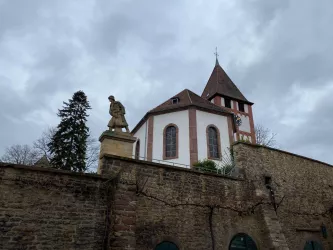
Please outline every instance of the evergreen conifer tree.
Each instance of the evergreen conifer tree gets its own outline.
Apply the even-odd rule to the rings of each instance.
[[[61,122],[59,123],[50,143],[48,144],[49,150],[52,155],[51,163],[54,167],[65,170],[70,170],[80,172],[87,170],[86,163],[87,140],[89,136],[89,129],[86,125],[87,117],[88,117],[87,110],[91,108],[87,99],[87,97],[83,91],[77,91],[68,102],[63,102],[64,106],[59,111],[57,115],[61,118]]]

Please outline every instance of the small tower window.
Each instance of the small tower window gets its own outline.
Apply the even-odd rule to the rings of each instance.
[[[230,108],[231,108],[231,100],[228,98],[224,98],[225,103],[225,107]]]
[[[244,103],[238,102],[238,105],[239,111],[244,112],[245,112],[244,107]]]
[[[178,104],[180,99],[177,97],[171,99],[173,105],[174,104]]]

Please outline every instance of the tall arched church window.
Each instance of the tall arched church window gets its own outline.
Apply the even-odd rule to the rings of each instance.
[[[258,249],[254,241],[250,236],[246,234],[241,233],[236,235],[232,238],[232,239],[229,246],[229,250],[256,250]]]
[[[154,250],[179,250],[179,249],[176,244],[173,243],[168,241],[164,241],[162,242],[156,246]]]
[[[135,159],[140,159],[140,140],[138,140],[136,144],[135,151]]]
[[[164,159],[168,159],[177,158],[178,156],[178,127],[175,125],[173,124],[169,124],[164,130],[164,140],[163,138],[164,146],[164,154],[163,152]]]
[[[219,133],[218,129],[214,126],[210,125],[212,126],[208,126],[207,133],[208,158],[218,159],[221,157],[220,152],[219,137]]]

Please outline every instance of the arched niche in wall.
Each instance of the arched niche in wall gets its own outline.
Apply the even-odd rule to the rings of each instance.
[[[238,233],[240,234],[236,234],[232,239],[229,246],[229,250],[258,250],[257,246],[253,239],[248,235],[243,233]]]
[[[159,243],[155,248],[154,250],[179,250],[179,249],[176,244],[172,243],[174,242],[166,241],[162,241],[164,242]]]
[[[304,248],[304,250],[323,250],[323,249],[322,245],[317,241],[310,240],[306,241]]]

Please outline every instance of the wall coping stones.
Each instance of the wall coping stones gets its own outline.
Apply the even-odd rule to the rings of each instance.
[[[241,178],[223,175],[213,173],[203,172],[194,169],[190,169],[174,166],[170,166],[172,165],[158,163],[147,161],[135,159],[108,154],[104,154],[100,159],[102,160],[104,158],[113,160],[117,160],[134,163],[144,165],[148,165],[154,167],[161,168],[178,171],[182,172],[195,173],[193,174],[212,176],[238,181],[245,181],[245,179]]]
[[[234,143],[230,146],[233,147],[239,145],[243,145],[252,147],[257,148],[263,148],[265,149],[274,151],[290,155],[307,160],[314,162],[319,163],[328,167],[333,167],[333,165],[327,163],[314,159],[304,156],[293,153],[286,151],[278,149],[265,146],[256,144],[245,142],[238,141]]]
[[[109,180],[109,178],[103,176],[98,174],[86,173],[82,173],[64,170],[57,169],[51,168],[46,168],[35,166],[22,165],[18,164],[4,163],[0,163],[0,168],[10,168],[26,170],[30,171],[49,172],[49,173],[62,174],[74,176],[80,176],[84,177],[100,179],[105,180]]]

